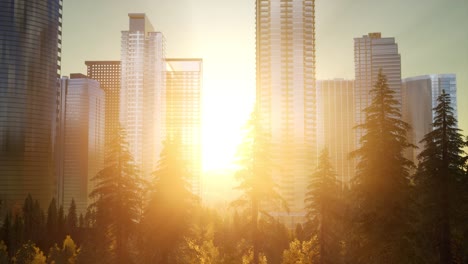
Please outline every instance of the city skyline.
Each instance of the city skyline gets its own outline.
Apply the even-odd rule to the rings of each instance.
[[[0,0],[0,220],[0,263],[149,263],[172,264],[221,263],[225,264],[364,263],[468,263],[468,88],[468,0],[423,0],[239,0],[97,0]]]
[[[129,12],[146,12],[157,29],[166,34],[168,57],[203,57],[205,62],[203,121],[207,123],[203,128],[204,140],[211,139],[210,150],[203,148],[203,158],[211,157],[211,169],[229,167],[229,161],[235,153],[235,147],[240,139],[237,135],[252,109],[255,93],[255,1],[232,2],[203,0],[194,5],[187,1],[161,1],[157,2],[135,1],[131,3],[115,2],[112,8],[105,9],[107,0],[96,3],[84,0],[77,6],[74,2],[65,3],[64,12],[67,16],[64,22],[64,45],[63,73],[80,72],[84,60],[118,59],[119,46],[115,44],[121,29],[126,23],[124,15]],[[459,0],[455,1],[449,6],[442,1],[416,1],[409,3],[399,1],[391,4],[381,1],[360,1],[359,6],[348,1],[342,0],[332,3],[317,0],[316,6],[317,18],[317,79],[343,78],[354,79],[353,54],[353,38],[372,32],[381,32],[385,36],[395,37],[402,60],[402,78],[419,75],[430,74],[453,73],[457,74],[460,127],[466,131],[467,123],[466,110],[468,105],[461,100],[468,97],[468,89],[463,89],[468,83],[468,50],[468,32],[456,29],[468,23],[468,19],[464,15],[468,9],[468,3]],[[93,43],[76,45],[71,43],[78,43],[74,38],[86,36],[102,43],[102,47],[96,47]],[[91,24],[103,24],[103,30],[95,29],[83,32],[77,29]],[[221,118],[216,108],[224,112],[225,118],[219,121],[224,125],[212,132],[213,124]],[[231,153],[214,159],[212,155],[221,149]],[[88,15],[87,21],[79,20],[79,14],[86,11]],[[392,11],[399,14],[399,19],[393,20]],[[217,19],[216,25],[207,22],[211,19]],[[208,12],[214,16],[208,18],[203,15]],[[238,108],[234,114],[230,109]],[[229,136],[230,143],[224,143]]]

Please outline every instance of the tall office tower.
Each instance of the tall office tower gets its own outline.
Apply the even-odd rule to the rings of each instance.
[[[3,203],[2,210],[7,210],[8,206],[17,202],[21,204],[29,193],[34,199],[38,199],[42,206],[47,206],[55,194],[55,179],[53,161],[53,139],[55,116],[55,95],[60,73],[60,68],[62,9],[62,0],[0,0],[0,199]]]
[[[457,115],[456,78],[456,74],[433,74],[407,78],[403,80],[403,117],[404,121],[410,124],[411,128],[408,134],[408,140],[419,148],[415,149],[411,149],[410,148],[408,158],[417,164],[417,157],[424,148],[424,144],[419,143],[426,134],[432,131],[432,123],[434,122],[435,112],[433,109],[438,105],[437,98],[439,97],[443,90],[450,95],[453,109],[456,117]]]
[[[180,138],[182,145],[182,157],[187,163],[187,168],[190,174],[190,183],[192,188],[192,192],[200,197],[202,189],[201,182],[201,103],[202,78],[203,76],[202,65],[202,59],[166,59],[167,68],[166,77],[166,131],[167,137]]]
[[[315,42],[315,0],[294,1],[290,0],[256,0],[256,73],[257,77],[256,100],[256,105],[261,126],[271,136],[273,147],[273,160],[279,165],[273,174],[282,195],[289,204],[291,214],[287,215],[285,221],[291,222],[298,221],[304,214],[304,200],[308,177],[315,168],[317,155],[316,139]]]
[[[121,68],[120,61],[86,61],[85,63],[87,67],[87,74],[88,78],[98,81],[100,85],[100,88],[104,90],[105,94],[105,149],[106,151],[110,149],[109,147],[119,128],[120,94]]]
[[[372,100],[372,96],[369,92],[375,85],[380,68],[387,77],[389,88],[395,92],[395,98],[401,105],[401,58],[398,52],[398,46],[394,38],[382,38],[380,33],[370,33],[362,37],[354,39],[355,79],[355,104],[356,108],[355,112],[356,116],[355,120],[357,125],[365,122],[365,114],[364,109],[370,105]],[[360,139],[363,134],[362,130],[356,129],[357,141],[357,145],[360,145]]]
[[[121,52],[121,82],[120,105],[120,123],[126,131],[130,150],[143,177],[148,178],[155,169],[162,147],[162,143],[165,138],[164,130],[165,114],[165,60],[165,41],[161,32],[155,32],[152,25],[144,14],[129,14],[129,31],[122,31]]]
[[[59,106],[59,112],[57,137],[58,147],[56,153],[57,157],[58,179],[58,203],[66,208],[70,205],[72,198],[75,200],[78,212],[84,214],[89,203],[89,194],[94,188],[94,182],[90,180],[101,170],[104,168],[105,122],[105,93],[99,86],[97,81],[89,79],[84,75],[80,74],[72,74],[70,79],[64,76],[61,80]]]
[[[317,134],[319,151],[327,149],[334,169],[338,178],[343,186],[347,185],[354,175],[355,163],[349,156],[350,152],[355,150],[354,112],[355,108],[354,101],[354,80],[334,79],[336,80],[329,80],[317,81]]]

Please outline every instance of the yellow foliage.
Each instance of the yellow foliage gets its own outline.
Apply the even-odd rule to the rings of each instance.
[[[319,255],[318,242],[316,236],[310,240],[302,242],[296,239],[290,243],[289,248],[283,252],[283,260],[282,264],[311,264],[318,263]]]
[[[219,253],[218,248],[214,245],[212,240],[207,241],[203,241],[202,244],[198,244],[193,240],[188,239],[186,240],[188,248],[191,250],[193,255],[190,261],[191,263],[196,264],[215,264],[219,263]]]
[[[245,253],[242,258],[242,264],[252,264],[253,262],[253,249],[249,249],[249,250],[246,255]],[[264,254],[260,253],[259,256],[259,264],[268,264],[266,256]]]

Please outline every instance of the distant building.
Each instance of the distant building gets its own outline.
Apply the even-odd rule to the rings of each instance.
[[[417,146],[417,149],[410,149],[408,156],[413,162],[417,163],[417,157],[425,147],[420,142],[426,134],[432,131],[432,123],[434,122],[435,112],[433,109],[437,106],[437,98],[439,97],[443,90],[450,95],[451,101],[455,116],[457,116],[456,75],[454,74],[433,74],[407,78],[403,80],[403,118],[411,127],[408,136],[409,141]]]
[[[401,105],[401,58],[398,52],[398,46],[394,38],[382,38],[380,33],[370,33],[360,38],[354,38],[355,82],[355,120],[357,125],[364,123],[366,118],[364,110],[372,103],[372,96],[369,92],[375,85],[377,81],[377,77],[380,69],[382,69],[383,73],[387,78],[389,88],[395,92],[394,97]],[[360,145],[360,139],[364,132],[360,129],[356,129],[357,140],[357,144]]]
[[[162,33],[155,31],[145,14],[129,14],[129,31],[122,31],[121,48],[121,80],[120,103],[120,123],[126,131],[129,148],[139,170],[145,178],[149,178],[154,171],[162,148],[162,143],[165,138],[164,132],[165,116],[165,41]]]
[[[354,119],[355,104],[354,106],[354,80],[334,79],[336,80],[324,80],[317,81],[317,125],[318,129],[317,133],[319,152],[326,148],[328,150],[333,168],[342,184],[347,186],[354,175],[355,167],[355,162],[349,158],[349,154],[356,149],[355,139],[356,140],[354,128],[355,124]]]
[[[201,120],[202,111],[201,100],[203,70],[203,63],[202,59],[166,59],[167,68],[166,77],[166,133],[167,137],[179,137],[182,144],[182,158],[187,161],[187,165],[190,175],[190,182],[193,193],[201,197],[202,188],[201,183]]]
[[[42,207],[46,207],[55,195],[54,155],[55,95],[60,74],[62,9],[62,0],[35,1],[27,0],[2,1],[0,3],[0,198],[2,202],[1,211],[6,210],[14,204],[21,205],[29,193],[39,201]]]
[[[317,156],[316,133],[316,101],[315,78],[315,0],[293,1],[271,0],[256,0],[256,70],[257,84],[256,91],[257,97],[256,105],[261,126],[271,137],[273,146],[272,159],[276,165],[273,175],[281,193],[289,205],[291,213],[281,212],[272,213],[291,225],[303,220],[306,188],[311,171],[315,169]]]
[[[98,81],[100,85],[100,88],[104,90],[105,94],[105,150],[107,151],[119,128],[120,94],[121,70],[120,61],[86,61],[85,63],[87,67],[87,74],[88,78]]]
[[[105,93],[99,86],[97,81],[89,79],[84,75],[71,74],[71,80],[64,76],[61,80],[61,85],[58,102],[59,106],[59,111],[57,133],[56,166],[58,178],[58,203],[66,208],[70,205],[72,198],[75,200],[78,212],[84,214],[89,203],[89,193],[94,189],[94,184],[91,180],[98,172],[104,168],[104,153],[105,135],[104,131],[105,123]]]

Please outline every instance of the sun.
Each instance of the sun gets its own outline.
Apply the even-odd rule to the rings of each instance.
[[[202,165],[203,171],[223,170],[224,169],[229,170],[235,168],[235,158],[238,146],[242,139],[242,129],[253,107],[253,97],[249,98],[244,94],[236,91],[235,87],[230,87],[225,85],[223,90],[212,91],[203,97],[202,124]],[[205,82],[204,90],[209,89],[213,86],[207,86]]]

